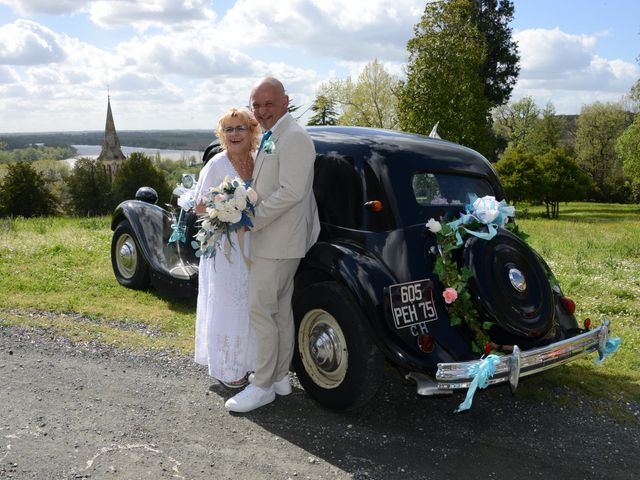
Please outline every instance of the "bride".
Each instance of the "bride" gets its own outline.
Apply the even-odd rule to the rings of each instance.
[[[211,258],[200,257],[195,340],[195,363],[208,366],[209,374],[228,387],[242,388],[248,383],[248,373],[254,370],[255,354],[255,340],[250,324],[248,310],[248,266],[240,250],[244,246],[244,257],[249,258],[250,246],[249,235],[243,235],[243,242],[239,242],[239,237],[235,233],[231,235],[234,244],[228,259],[223,253]],[[202,214],[207,212],[201,198],[212,188],[220,184],[226,176],[248,180],[252,177],[255,151],[260,139],[259,124],[248,110],[231,108],[220,118],[216,132],[224,150],[213,157],[201,170],[196,188],[196,213]]]

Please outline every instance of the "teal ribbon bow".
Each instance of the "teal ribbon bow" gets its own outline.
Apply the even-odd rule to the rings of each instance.
[[[475,376],[469,387],[465,400],[459,405],[455,411],[457,413],[467,410],[471,407],[474,395],[477,389],[478,388],[485,389],[488,385],[488,381],[495,373],[496,367],[500,361],[500,357],[494,354],[490,354],[479,362],[471,364],[467,369],[468,374]]]
[[[482,222],[476,214],[473,204],[478,197],[474,194],[469,194],[469,203],[465,205],[466,214],[461,214],[460,219],[447,223],[455,233],[456,241],[456,246],[460,246],[463,242],[461,234],[459,231],[460,227],[469,234],[484,240],[490,240],[496,235],[498,227],[505,225],[509,217],[515,217],[515,208],[506,204],[504,200],[498,202],[499,215],[492,221],[488,223]],[[487,232],[475,231],[466,228],[462,226],[471,223],[475,220],[487,226]]]
[[[603,348],[599,351],[600,355],[594,359],[595,365],[599,365],[603,362],[610,356],[617,351],[621,343],[621,337],[608,337],[605,343]]]

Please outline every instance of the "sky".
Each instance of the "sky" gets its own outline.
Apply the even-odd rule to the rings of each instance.
[[[251,87],[263,76],[275,76],[283,82],[293,103],[307,111],[323,81],[356,78],[365,65],[376,58],[392,73],[403,79],[407,58],[406,44],[424,11],[425,0],[72,0],[0,0],[0,133],[104,130],[108,94],[117,130],[188,129],[214,129],[218,118],[229,108],[248,105]],[[577,114],[586,103],[620,101],[640,77],[640,0],[514,0],[515,16],[511,26],[519,47],[521,71],[511,100],[531,96],[541,108],[551,101],[557,113]]]

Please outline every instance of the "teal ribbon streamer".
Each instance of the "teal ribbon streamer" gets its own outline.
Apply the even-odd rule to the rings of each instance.
[[[603,348],[598,352],[602,355],[595,358],[594,363],[597,365],[601,365],[606,359],[617,351],[621,343],[621,337],[608,337],[605,343]]]
[[[186,242],[185,230],[186,232],[186,225],[183,219],[183,210],[181,209],[177,223],[173,223],[171,226],[173,232],[171,236],[168,241],[168,244],[175,243],[173,242],[180,241],[184,243]]]
[[[478,362],[470,365],[466,373],[474,377],[468,390],[465,400],[459,405],[455,411],[457,413],[467,410],[471,407],[474,395],[478,387],[482,389],[487,388],[489,379],[494,375],[496,366],[500,361],[500,357],[494,354],[490,354]]]

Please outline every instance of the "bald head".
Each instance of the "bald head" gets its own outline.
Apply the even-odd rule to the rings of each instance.
[[[282,83],[274,77],[265,77],[254,86],[251,93],[251,101],[252,109],[256,118],[264,130],[268,130],[272,128],[279,119],[287,112],[289,100]]]

